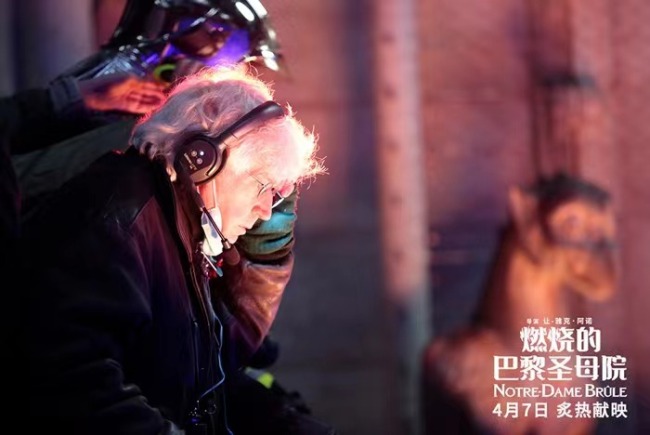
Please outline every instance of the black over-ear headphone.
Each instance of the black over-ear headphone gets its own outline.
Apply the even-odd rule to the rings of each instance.
[[[192,135],[180,146],[176,154],[175,165],[180,165],[196,185],[206,183],[219,173],[224,166],[228,155],[227,147],[267,121],[285,116],[284,108],[274,101],[266,101],[241,117],[214,139],[203,134]]]

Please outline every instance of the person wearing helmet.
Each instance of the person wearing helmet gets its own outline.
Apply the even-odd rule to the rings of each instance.
[[[96,52],[61,73],[54,81],[66,82],[69,94],[78,94],[80,85],[105,78],[128,76],[141,81],[156,82],[167,88],[176,80],[205,67],[244,64],[280,72],[287,71],[282,51],[267,11],[259,0],[128,0],[117,25],[108,41]],[[118,144],[127,143],[129,135],[140,113],[108,107],[91,107],[75,118],[74,128],[59,126],[49,129],[50,139],[33,146],[34,151],[13,157],[13,163],[23,195],[24,209],[28,210],[47,193],[59,187],[66,180],[104,153],[113,149]]]

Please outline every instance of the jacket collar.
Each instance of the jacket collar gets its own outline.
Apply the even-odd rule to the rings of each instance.
[[[178,234],[187,254],[190,255],[190,261],[205,236],[201,227],[201,212],[198,205],[193,199],[191,190],[196,188],[190,180],[185,180],[179,177],[173,183],[170,179],[166,169],[166,163],[163,157],[153,159],[153,161],[156,166],[156,175],[159,184],[168,188],[160,190],[161,199],[160,203],[171,227],[175,229]],[[137,152],[134,148],[133,151]]]

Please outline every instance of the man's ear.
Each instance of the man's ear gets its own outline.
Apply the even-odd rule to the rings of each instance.
[[[527,192],[518,186],[514,186],[509,189],[509,207],[510,217],[515,230],[516,235],[523,247],[535,261],[540,261],[544,242],[538,207],[539,202],[537,198],[534,194]]]

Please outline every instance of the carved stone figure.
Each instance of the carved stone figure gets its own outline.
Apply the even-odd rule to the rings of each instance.
[[[564,175],[557,175],[549,179],[543,179],[530,189],[512,188],[509,195],[510,221],[504,230],[495,261],[474,318],[470,325],[449,335],[435,338],[426,350],[423,360],[423,401],[426,434],[492,434],[561,435],[594,433],[596,420],[589,418],[557,418],[557,406],[563,402],[589,402],[593,399],[552,394],[557,397],[526,397],[527,393],[538,396],[555,388],[567,388],[584,395],[585,384],[593,381],[564,374],[569,380],[552,380],[546,376],[503,381],[495,380],[494,356],[525,356],[530,359],[539,356],[575,357],[571,348],[537,352],[522,348],[522,330],[528,319],[549,319],[552,327],[555,319],[577,318],[573,303],[583,298],[594,301],[606,301],[615,291],[617,275],[615,244],[616,234],[614,214],[608,193],[591,183]],[[498,411],[505,413],[507,401],[519,403],[517,418],[499,416]],[[495,384],[519,389],[513,397],[503,397],[495,391]],[[534,412],[546,402],[548,418],[541,418]],[[573,323],[566,328],[577,329],[577,324]],[[547,357],[545,370],[551,368]],[[501,402],[502,408],[494,408]]]

